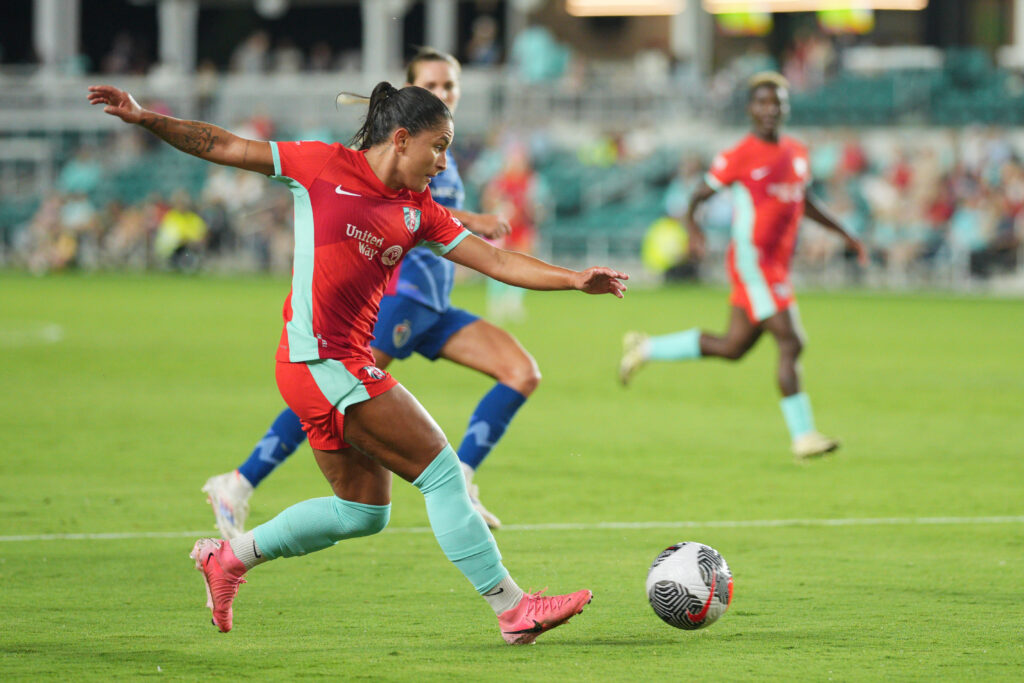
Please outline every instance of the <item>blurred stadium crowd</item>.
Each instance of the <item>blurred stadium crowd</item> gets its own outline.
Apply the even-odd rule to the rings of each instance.
[[[796,256],[798,273],[842,280],[867,278],[887,285],[981,281],[999,274],[1024,272],[1024,132],[1024,78],[977,48],[929,48],[900,54],[911,59],[891,64],[864,44],[868,39],[800,29],[773,57],[764,41],[750,40],[705,80],[691,64],[652,47],[604,64],[579,54],[542,25],[529,25],[504,46],[496,19],[485,14],[475,17],[462,53],[468,74],[513,78],[526,96],[512,99],[499,90],[477,95],[483,102],[501,102],[503,116],[484,130],[460,131],[454,151],[467,186],[467,208],[487,211],[523,205],[523,197],[501,197],[511,159],[526,170],[530,221],[537,226],[536,250],[543,258],[636,261],[651,244],[665,253],[645,261],[654,275],[715,277],[715,267],[689,262],[680,221],[690,194],[716,153],[739,139],[745,128],[743,83],[751,73],[765,69],[781,70],[793,85],[791,133],[809,143],[815,192],[870,246],[873,266],[866,274],[832,265],[849,262],[838,241],[811,227],[802,232]],[[38,273],[64,269],[289,270],[291,249],[291,200],[284,187],[251,174],[206,165],[159,144],[140,129],[82,133],[59,131],[59,169],[48,194],[0,197],[0,266],[24,267]],[[246,121],[218,120],[222,84],[232,77],[351,74],[360,68],[359,50],[338,50],[322,40],[305,45],[257,29],[236,44],[224,62],[201,61],[191,82],[196,94],[196,114],[250,138],[344,141],[351,132],[319,119],[300,129],[271,112],[251,113]],[[578,95],[616,90],[622,74],[652,111],[627,125],[572,126],[563,109],[552,110],[549,126],[515,118],[536,108],[528,88],[551,86],[553,107]],[[131,31],[113,34],[108,53],[94,64],[81,59],[66,66],[71,72],[156,78],[152,54]],[[704,221],[713,253],[727,247],[732,208],[728,193],[721,193],[706,206]],[[658,109],[666,91],[686,106],[681,109]],[[176,113],[157,98],[144,106]],[[487,121],[493,110],[478,108],[477,119]],[[572,100],[580,111],[588,108],[586,100]]]
[[[227,269],[289,270],[291,203],[287,190],[254,174],[205,165],[159,147],[140,130],[129,129],[109,136],[100,146],[82,145],[61,169],[55,188],[26,222],[8,235],[4,261],[40,272],[70,268],[170,268],[190,270],[203,265]],[[907,135],[896,132],[811,131],[802,137],[811,145],[814,189],[870,247],[874,261],[893,281],[932,269],[962,267],[981,278],[1018,268],[1024,235],[1024,147],[1002,128],[974,128]],[[572,238],[641,236],[661,217],[682,218],[689,197],[716,150],[693,146],[648,150],[640,130],[623,136],[599,138],[578,148],[564,149],[535,131],[525,145],[514,137],[493,145],[462,143],[456,149],[474,208],[493,208],[502,202],[487,186],[499,186],[508,149],[532,149],[537,210],[542,253],[556,248],[546,237]],[[802,233],[796,259],[810,269],[821,269],[844,257],[839,242],[810,227]],[[727,192],[710,202],[704,218],[712,250],[721,251],[727,246],[732,206]],[[272,138],[273,123],[257,118],[239,133],[261,138]]]

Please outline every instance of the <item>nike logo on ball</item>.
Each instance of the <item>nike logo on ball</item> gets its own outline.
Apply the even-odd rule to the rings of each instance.
[[[341,185],[338,185],[335,190],[336,193],[340,195],[344,195],[360,197],[361,195],[343,190]]]
[[[687,608],[685,612],[685,617],[693,623],[698,624],[704,620],[708,613],[715,594],[716,581],[717,577],[714,573],[712,576],[712,582],[709,591],[709,595],[706,602],[700,612],[695,614],[690,612]]]

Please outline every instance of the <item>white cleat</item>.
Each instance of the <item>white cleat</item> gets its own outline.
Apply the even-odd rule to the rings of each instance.
[[[646,349],[649,336],[641,332],[631,331],[625,334],[623,340],[623,354],[620,361],[618,375],[622,385],[627,386],[633,376],[647,361]]]
[[[803,435],[794,440],[792,444],[792,450],[795,456],[799,460],[806,460],[826,455],[835,452],[839,447],[840,443],[838,440],[825,436],[818,432],[814,431]]]
[[[481,516],[489,528],[493,530],[498,530],[501,526],[501,521],[492,513],[485,508],[479,499],[479,487],[475,484],[471,484],[467,487],[471,502],[474,508]]]
[[[249,511],[248,501],[253,491],[253,486],[235,469],[234,471],[211,477],[200,490],[208,494],[208,501],[213,509],[216,520],[216,526],[220,530],[222,537],[229,540],[245,532],[245,524]]]

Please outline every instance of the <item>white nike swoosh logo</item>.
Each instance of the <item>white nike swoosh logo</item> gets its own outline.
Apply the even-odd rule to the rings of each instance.
[[[361,195],[343,190],[341,185],[338,185],[335,190],[336,193],[340,195],[356,196],[357,197],[361,196]]]
[[[752,179],[759,181],[767,176],[770,172],[770,167],[762,167],[751,172]]]

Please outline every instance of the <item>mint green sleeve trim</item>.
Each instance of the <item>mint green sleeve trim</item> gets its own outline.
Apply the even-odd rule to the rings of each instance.
[[[439,256],[443,256],[449,252],[468,236],[472,234],[469,230],[464,229],[461,233],[447,245],[441,243],[424,240],[419,242],[418,246],[422,245],[430,248],[432,252]]]
[[[282,174],[282,169],[278,142],[269,142],[272,153],[274,165],[274,175],[269,176],[270,179],[287,185],[293,194],[300,195],[306,193],[306,189],[300,182],[293,178]]]
[[[272,151],[274,167],[274,175],[279,177],[282,173],[280,158],[280,155],[277,142],[272,141],[269,143]]]
[[[705,174],[704,179],[708,186],[717,191],[722,189],[726,186],[709,172]]]

